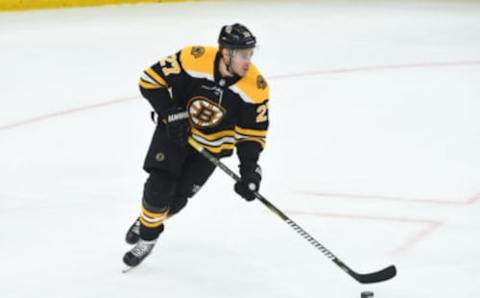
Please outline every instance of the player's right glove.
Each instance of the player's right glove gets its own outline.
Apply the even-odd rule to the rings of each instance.
[[[256,198],[254,193],[259,191],[260,184],[261,180],[261,170],[260,166],[256,165],[252,170],[242,171],[241,169],[241,180],[236,183],[234,187],[235,192],[243,198],[248,201],[252,201]]]
[[[190,128],[189,117],[188,112],[184,109],[176,106],[162,112],[161,117],[164,123],[165,123],[167,136],[176,144],[183,148],[187,146],[187,141],[189,133]]]

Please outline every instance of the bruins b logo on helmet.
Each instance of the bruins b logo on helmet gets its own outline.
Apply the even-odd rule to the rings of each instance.
[[[266,86],[268,86],[266,81],[263,77],[262,75],[258,75],[257,77],[256,84],[257,82],[257,87],[258,89],[262,89],[262,90],[266,88],[268,87]]]
[[[201,46],[193,46],[191,50],[191,55],[195,57],[197,59],[201,57],[205,52],[205,48]]]

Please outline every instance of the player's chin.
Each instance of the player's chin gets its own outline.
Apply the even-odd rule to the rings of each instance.
[[[243,68],[239,70],[238,73],[239,76],[243,76],[248,72],[248,68]]]

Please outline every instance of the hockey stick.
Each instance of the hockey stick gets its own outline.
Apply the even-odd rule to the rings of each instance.
[[[391,265],[377,272],[362,274],[355,272],[344,263],[329,250],[280,210],[267,200],[267,199],[257,192],[255,192],[256,198],[291,227],[299,234],[331,260],[344,271],[360,283],[374,283],[384,281],[393,278],[396,274],[396,266]],[[207,159],[222,170],[236,181],[240,181],[241,178],[218,159],[192,138],[190,137],[188,141],[191,146]]]

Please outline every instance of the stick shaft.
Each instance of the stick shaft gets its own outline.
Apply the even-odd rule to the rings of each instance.
[[[328,258],[331,260],[345,272],[358,281],[362,283],[371,283],[386,280],[391,278],[396,275],[396,270],[394,266],[391,266],[380,271],[369,274],[358,274],[350,268],[329,250],[283,212],[259,193],[255,191],[256,198],[266,206],[271,212],[275,214],[312,245]],[[239,176],[197,142],[190,137],[188,143],[199,152],[203,156],[223,171],[237,182],[241,180]]]

